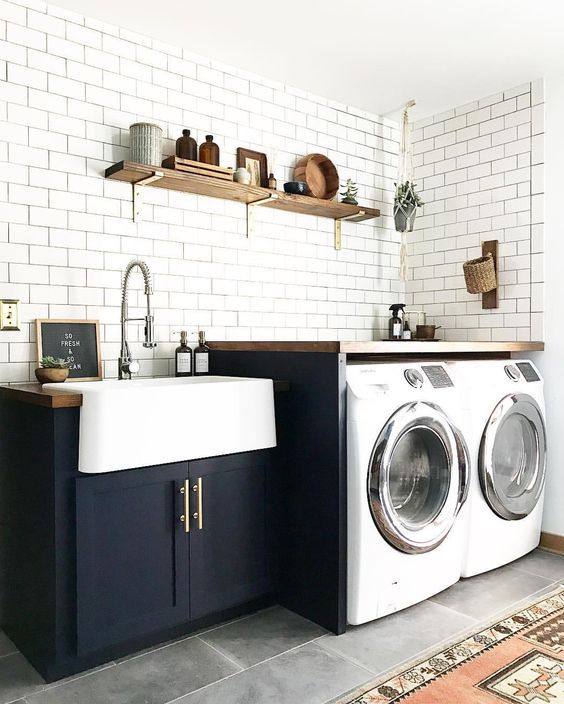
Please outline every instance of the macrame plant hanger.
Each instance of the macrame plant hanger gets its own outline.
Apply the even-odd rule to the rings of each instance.
[[[396,197],[402,184],[409,183],[408,189],[411,190],[413,185],[413,157],[408,112],[409,108],[415,106],[415,100],[411,100],[405,105],[403,110],[400,137],[399,156],[398,175],[396,187]],[[407,208],[400,203],[396,199],[394,203],[394,217],[396,229],[401,233],[400,258],[400,266],[399,273],[401,281],[406,281],[409,275],[407,257],[407,232],[412,232],[417,208]]]

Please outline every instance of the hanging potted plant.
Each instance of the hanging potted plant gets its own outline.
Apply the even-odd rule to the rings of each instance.
[[[394,218],[396,231],[401,232],[409,232],[413,231],[414,224],[417,208],[425,205],[415,189],[416,184],[407,180],[396,185],[396,191],[394,199]]]

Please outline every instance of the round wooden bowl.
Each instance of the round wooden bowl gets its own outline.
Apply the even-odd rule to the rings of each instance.
[[[314,153],[302,157],[297,163],[294,170],[294,180],[299,181],[304,181],[307,183],[309,194],[316,198],[328,200],[333,199],[339,188],[339,178],[338,173],[334,165],[329,158],[322,154]]]
[[[69,368],[45,368],[41,367],[34,370],[37,379],[41,384],[48,383],[53,383],[64,382],[69,376]]]

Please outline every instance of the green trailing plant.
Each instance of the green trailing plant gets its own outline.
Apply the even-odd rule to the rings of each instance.
[[[394,199],[394,203],[404,208],[412,206],[419,207],[423,206],[424,204],[416,190],[416,184],[410,181],[406,181],[399,184],[395,183],[396,191]]]
[[[62,358],[55,358],[52,356],[43,356],[40,362],[40,366],[43,368],[64,369],[69,368],[70,364],[68,361]]]

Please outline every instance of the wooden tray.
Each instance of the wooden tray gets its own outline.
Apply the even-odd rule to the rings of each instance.
[[[162,167],[175,170],[198,175],[202,175],[229,181],[233,181],[233,170],[231,169],[203,163],[174,156],[166,157],[162,162]]]

